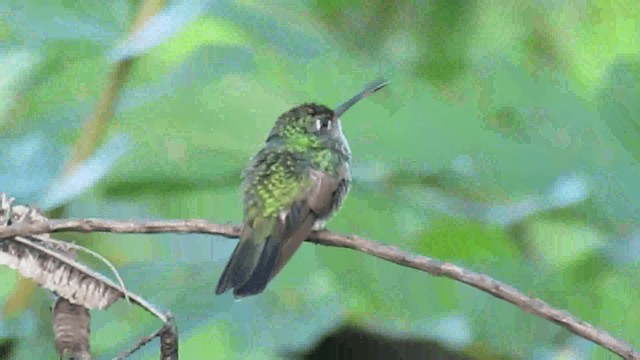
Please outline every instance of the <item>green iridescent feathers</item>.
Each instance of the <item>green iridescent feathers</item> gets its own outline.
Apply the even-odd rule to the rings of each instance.
[[[386,85],[386,81],[376,81],[368,86],[334,110],[315,104],[306,104],[293,108],[279,117],[269,135],[264,146],[252,160],[244,175],[243,187],[244,195],[244,225],[239,242],[224,270],[215,293],[220,294],[232,288],[235,298],[258,294],[263,291],[268,283],[284,266],[315,227],[319,230],[341,205],[350,188],[351,178],[349,168],[351,153],[342,131],[339,117],[358,101]]]
[[[302,195],[302,191],[310,187],[309,179],[304,173],[305,160],[283,147],[278,150],[265,149],[258,154],[254,160],[254,164],[248,168],[244,175],[245,179],[243,184],[244,194],[245,220],[249,221],[256,216],[267,217],[277,216],[279,211],[286,208]]]
[[[244,228],[238,245],[224,271],[215,293],[219,294],[233,288],[234,297],[245,297],[261,292],[272,277],[276,275],[310,232],[316,218],[304,201],[304,197],[314,186],[309,170],[317,166],[328,168],[331,157],[331,152],[323,148],[322,141],[308,130],[315,125],[319,113],[313,110],[321,110],[323,115],[334,116],[329,108],[317,106],[311,108],[307,106],[292,109],[280,117],[265,146],[252,160],[251,164],[244,173],[243,189],[244,193]]]

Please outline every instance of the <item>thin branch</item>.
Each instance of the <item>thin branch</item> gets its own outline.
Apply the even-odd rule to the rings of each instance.
[[[480,273],[473,272],[457,265],[404,251],[392,246],[354,236],[347,236],[324,232],[316,232],[308,241],[327,246],[347,248],[362,252],[396,264],[426,272],[436,276],[443,276],[479,289],[535,315],[553,322],[579,336],[600,345],[625,359],[640,359],[640,353],[624,341],[573,316],[567,312],[554,308],[538,298],[527,296],[513,287]],[[198,233],[218,235],[229,238],[237,238],[241,230],[239,226],[209,223],[204,220],[144,221],[121,221],[90,219],[63,219],[33,224],[19,224],[0,229],[0,238],[30,235],[53,232],[82,232],[143,233],[147,234],[158,233]]]
[[[122,360],[127,358],[157,337],[161,337],[161,360],[165,359],[170,360],[177,359],[178,349],[178,336],[177,329],[174,318],[171,314],[167,314],[167,320],[163,326],[149,335],[143,337],[129,350],[123,352],[118,355],[117,360]]]

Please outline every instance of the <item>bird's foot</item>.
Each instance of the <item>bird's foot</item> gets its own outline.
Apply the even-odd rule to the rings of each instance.
[[[314,224],[312,228],[312,230],[318,232],[323,231],[327,231],[326,226],[326,221],[323,221],[317,220]]]

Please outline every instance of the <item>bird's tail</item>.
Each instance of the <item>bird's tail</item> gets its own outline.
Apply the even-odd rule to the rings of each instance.
[[[265,221],[261,223],[256,223],[254,228],[245,225],[238,244],[235,249],[221,276],[216,289],[216,294],[221,294],[233,288],[234,297],[239,298],[258,294],[262,292],[271,278],[277,262],[281,241],[273,236],[273,227],[277,225],[277,221]]]

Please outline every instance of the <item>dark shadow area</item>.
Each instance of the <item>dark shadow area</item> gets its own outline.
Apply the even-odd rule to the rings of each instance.
[[[323,338],[306,352],[290,354],[288,359],[305,360],[382,360],[394,359],[411,360],[415,359],[428,360],[473,360],[473,358],[463,353],[450,350],[435,342],[418,338],[407,338],[391,337],[368,330],[347,326],[343,326]]]
[[[0,359],[10,359],[13,354],[14,349],[16,344],[16,339],[12,338],[3,338],[5,339],[0,339]]]

